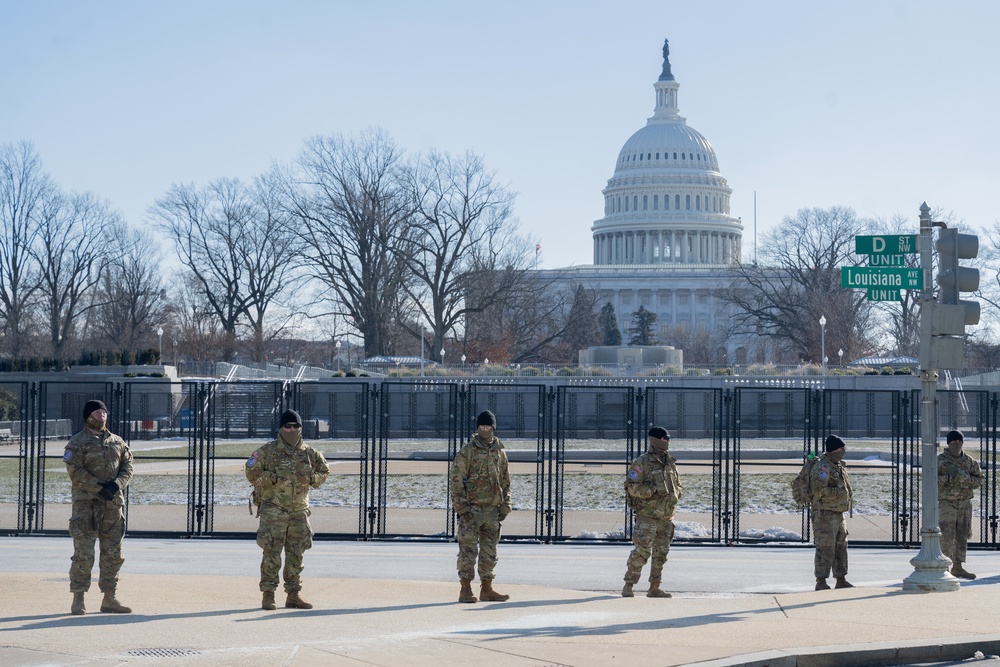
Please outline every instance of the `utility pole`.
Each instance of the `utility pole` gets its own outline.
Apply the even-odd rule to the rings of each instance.
[[[935,299],[932,278],[932,266],[933,224],[927,204],[923,203],[920,209],[920,232],[918,241],[923,275],[923,288],[920,293],[920,347],[921,391],[920,408],[921,464],[922,473],[921,486],[922,511],[921,516],[921,550],[910,562],[915,571],[903,581],[903,591],[930,592],[957,591],[960,587],[959,581],[947,571],[952,562],[941,552],[938,508],[937,421],[936,387],[938,376],[935,359],[934,331],[937,303]]]

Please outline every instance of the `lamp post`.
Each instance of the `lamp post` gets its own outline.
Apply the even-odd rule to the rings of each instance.
[[[826,361],[827,361],[825,353],[825,326],[827,321],[824,315],[821,315],[819,322],[821,329],[821,346],[822,368],[822,372],[825,377],[826,374]]]
[[[442,366],[444,365],[445,361],[445,355],[446,351],[443,347],[440,351],[441,362]]]
[[[341,341],[337,340],[334,345],[336,352],[335,351],[337,363],[337,372],[340,373],[340,361],[339,356],[341,345]]]
[[[465,354],[464,353],[461,357],[461,361],[463,366],[464,367],[467,358]]]
[[[159,341],[159,351],[158,362],[162,365],[163,361],[162,360],[162,339],[163,331],[162,327],[157,329],[157,333]]]
[[[175,340],[173,340],[173,357],[174,365],[176,368],[177,364],[177,350],[178,342],[175,338]]]
[[[839,362],[841,367],[843,367],[843,356],[844,352],[843,349],[838,349]]]

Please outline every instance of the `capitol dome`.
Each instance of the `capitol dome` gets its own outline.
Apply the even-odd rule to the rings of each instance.
[[[663,51],[663,71],[654,85],[656,100],[653,117],[626,141],[619,154],[614,174],[603,191],[605,202],[604,217],[593,224],[594,264],[670,264],[731,266],[739,262],[742,227],[739,220],[730,216],[729,198],[732,192],[720,171],[715,151],[704,136],[689,126],[679,114],[677,101],[679,85],[671,72],[668,44],[665,40]]]

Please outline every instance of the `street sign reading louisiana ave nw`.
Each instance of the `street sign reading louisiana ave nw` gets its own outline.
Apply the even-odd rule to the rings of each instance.
[[[887,255],[912,254],[917,253],[917,235],[860,235],[855,237],[856,254]]]
[[[923,288],[923,273],[921,268],[849,267],[841,267],[842,279],[842,287],[850,289],[867,289],[871,288],[919,290]]]

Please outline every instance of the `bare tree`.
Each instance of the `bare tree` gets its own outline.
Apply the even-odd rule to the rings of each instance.
[[[299,160],[303,172],[300,186],[289,188],[290,201],[306,245],[306,264],[325,289],[324,299],[332,305],[332,313],[351,320],[362,336],[366,356],[392,353],[392,326],[402,307],[409,274],[405,259],[411,251],[411,201],[403,184],[401,172],[402,152],[382,130],[370,129],[355,137],[334,136],[309,138]]]
[[[224,359],[231,360],[236,356],[238,331],[245,318],[252,332],[254,355],[258,361],[263,360],[266,316],[270,306],[286,292],[294,281],[297,249],[297,240],[283,217],[286,206],[278,201],[281,183],[269,176],[258,178],[250,188],[237,179],[220,179],[199,190],[192,186],[173,186],[164,198],[157,201],[151,212],[163,230],[173,239],[180,261],[194,278],[209,311],[217,319],[225,337],[222,353]]]
[[[265,361],[267,342],[284,332],[291,310],[286,299],[294,288],[302,282],[298,258],[303,249],[301,238],[292,228],[288,202],[284,197],[286,179],[276,166],[267,174],[255,179],[253,190],[254,212],[249,221],[249,229],[245,230],[249,244],[244,251],[246,278],[246,305],[245,312],[251,331],[252,348],[255,361]],[[283,305],[281,323],[276,318],[276,304]]]
[[[112,348],[126,350],[136,350],[153,339],[155,329],[163,322],[166,294],[160,269],[162,257],[159,247],[148,230],[134,230],[121,220],[107,229],[111,255],[101,280],[101,306],[91,317],[93,332]]]
[[[826,345],[828,350],[843,349],[851,357],[859,357],[875,349],[879,343],[871,328],[873,308],[864,291],[842,289],[840,266],[855,265],[854,236],[870,231],[872,223],[857,216],[851,208],[835,207],[830,209],[803,209],[794,217],[786,217],[780,225],[764,237],[761,264],[741,264],[734,269],[735,276],[729,288],[719,291],[718,298],[732,307],[732,331],[753,334],[778,340],[800,360],[821,360],[821,316],[826,318]]]
[[[34,146],[27,142],[0,145],[0,318],[4,334],[3,349],[13,357],[26,353],[30,335],[30,321],[34,295],[40,287],[40,273],[32,251],[37,238],[40,218],[45,208],[56,194],[57,188],[43,168]]]
[[[432,351],[442,350],[445,338],[470,315],[494,308],[517,295],[530,261],[530,244],[516,234],[518,225],[512,214],[514,194],[495,180],[495,175],[486,171],[481,158],[471,153],[455,158],[447,154],[433,152],[417,159],[407,173],[407,186],[413,201],[413,226],[404,230],[405,237],[399,245],[400,257],[416,280],[406,283],[411,302],[430,326],[433,333]]]
[[[472,359],[488,359],[499,362],[516,363],[534,362],[539,363],[564,363],[575,359],[577,351],[568,349],[566,342],[571,332],[582,326],[591,326],[594,309],[576,307],[576,290],[559,277],[545,276],[529,276],[519,291],[519,297],[498,304],[493,308],[471,315],[466,326],[466,348]]]
[[[76,330],[82,316],[101,302],[91,292],[99,283],[105,266],[114,248],[112,243],[108,243],[106,230],[123,223],[120,214],[106,202],[89,193],[53,197],[41,218],[34,252],[41,274],[41,292],[45,298],[44,308],[51,350],[54,357],[62,359],[68,343],[75,338]]]

